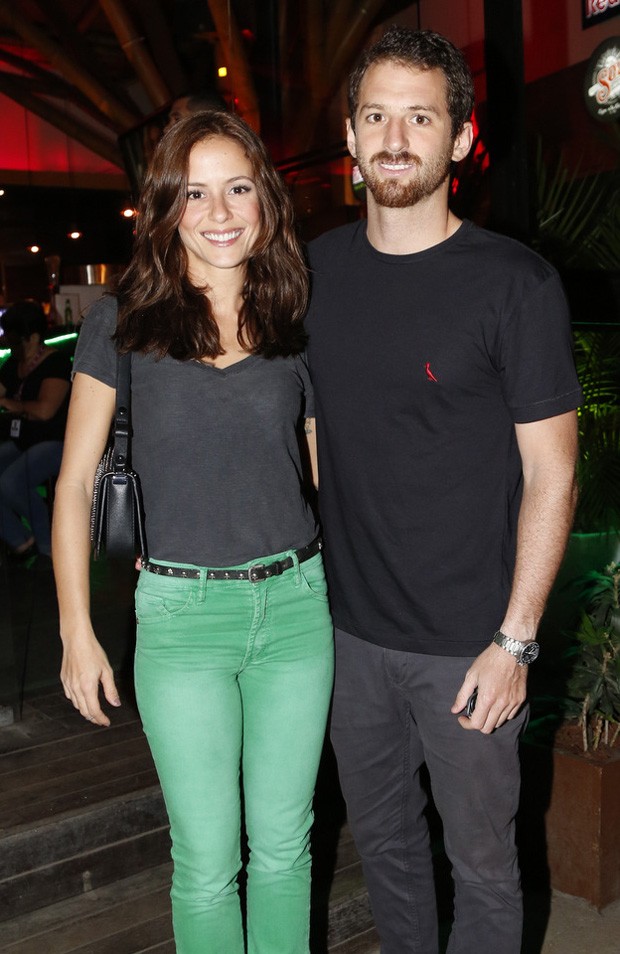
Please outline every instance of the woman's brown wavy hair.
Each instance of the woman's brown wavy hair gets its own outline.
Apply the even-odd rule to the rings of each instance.
[[[269,357],[299,353],[305,345],[302,317],[307,306],[308,278],[301,250],[295,231],[292,203],[285,186],[274,167],[261,140],[239,117],[221,110],[198,113],[177,123],[159,141],[150,164],[138,208],[135,245],[132,259],[118,285],[119,318],[115,339],[120,351],[134,350],[169,355],[180,360],[213,358],[224,353],[206,289],[194,286],[188,276],[188,258],[177,229],[186,207],[189,158],[192,146],[219,135],[238,143],[251,163],[261,211],[260,233],[247,265],[237,339],[248,352]]]

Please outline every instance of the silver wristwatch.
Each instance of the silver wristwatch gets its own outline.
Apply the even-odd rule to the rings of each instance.
[[[514,656],[520,666],[528,665],[538,658],[540,647],[536,641],[532,640],[526,642],[509,637],[499,631],[495,633],[493,640],[494,643]]]

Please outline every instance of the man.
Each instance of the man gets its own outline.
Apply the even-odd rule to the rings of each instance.
[[[179,96],[171,103],[167,121],[162,132],[166,132],[179,121],[198,112],[215,109],[223,111],[227,109],[226,103],[219,93],[209,90],[205,90]]]
[[[313,291],[307,324],[309,361],[316,391],[321,510],[337,649],[332,735],[351,826],[362,861],[383,954],[437,954],[438,942],[432,868],[420,768],[426,762],[455,881],[455,917],[449,954],[519,954],[521,939],[522,902],[513,828],[519,797],[518,739],[525,720],[527,663],[537,656],[536,631],[567,540],[575,502],[576,414],[580,392],[573,365],[569,322],[564,296],[554,269],[522,245],[458,220],[448,207],[450,165],[466,156],[472,143],[473,83],[462,55],[443,36],[393,27],[366,53],[350,77],[348,144],[367,185],[368,219],[327,233],[310,245]]]

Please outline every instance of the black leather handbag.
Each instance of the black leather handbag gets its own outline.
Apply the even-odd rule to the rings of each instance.
[[[117,357],[116,408],[110,443],[95,473],[91,514],[91,538],[95,560],[104,549],[107,555],[113,557],[135,557],[139,554],[144,560],[148,559],[144,522],[143,504],[139,478],[130,466],[131,432],[130,397],[131,352]]]

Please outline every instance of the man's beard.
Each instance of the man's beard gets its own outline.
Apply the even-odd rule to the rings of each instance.
[[[364,182],[378,205],[389,208],[405,208],[417,204],[420,200],[430,196],[443,184],[450,171],[452,147],[449,152],[445,152],[424,164],[420,157],[407,151],[392,154],[385,151],[375,154],[368,163],[358,155],[357,160]],[[376,170],[377,162],[402,163],[412,163],[414,178],[404,182],[400,180],[382,178]],[[417,166],[417,176],[414,170]]]

